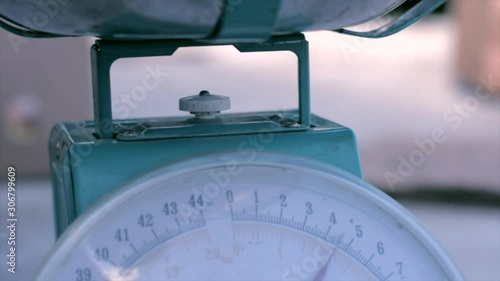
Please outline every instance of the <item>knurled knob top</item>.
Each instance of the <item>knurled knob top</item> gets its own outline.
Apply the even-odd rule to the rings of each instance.
[[[199,93],[199,95],[191,96],[179,99],[179,109],[182,111],[187,111],[191,113],[196,115],[197,118],[207,119],[211,118],[215,118],[216,114],[217,114],[224,110],[230,109],[230,101],[229,97],[218,95],[211,95],[208,91],[204,90]]]

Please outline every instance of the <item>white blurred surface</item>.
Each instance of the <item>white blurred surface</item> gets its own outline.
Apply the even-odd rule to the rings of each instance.
[[[442,245],[463,273],[466,280],[474,281],[484,280],[493,281],[500,280],[500,208],[485,208],[474,206],[463,206],[443,204],[404,201],[400,202],[413,213],[435,237]]]

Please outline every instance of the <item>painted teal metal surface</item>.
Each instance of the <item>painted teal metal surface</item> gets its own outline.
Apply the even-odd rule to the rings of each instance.
[[[139,137],[135,140],[100,139],[95,137],[93,122],[71,123],[60,123],[52,130],[50,155],[53,169],[54,195],[56,200],[57,234],[61,234],[70,223],[92,205],[97,199],[140,175],[170,163],[201,156],[219,153],[235,152],[251,160],[260,152],[270,152],[297,156],[322,162],[339,168],[361,178],[362,172],[356,140],[354,134],[350,129],[317,116],[313,116],[312,125],[307,129],[288,128],[284,125],[246,132],[238,132],[222,135],[207,128],[207,134],[201,138],[198,131],[183,137],[168,135],[168,128],[161,132],[165,138],[147,139]],[[276,116],[275,112],[252,113],[228,115],[228,118],[236,119],[251,116]],[[282,112],[281,119],[286,120],[298,120],[298,112]],[[112,127],[116,136],[123,124],[115,123]],[[129,120],[126,124],[140,123],[145,120]],[[176,121],[176,118],[164,118],[164,122]]]
[[[166,119],[154,120],[145,119],[143,120],[130,120],[125,122],[121,122],[119,127],[114,130],[113,134],[117,140],[124,141],[151,140],[164,139],[221,136],[240,134],[252,134],[256,132],[264,133],[271,132],[275,133],[284,132],[306,131],[310,128],[299,124],[297,120],[297,116],[292,116],[295,118],[285,117],[281,114],[263,115],[258,115],[258,113],[246,113],[234,115],[220,115],[213,119],[205,119],[178,117],[171,117]]]
[[[99,40],[92,46],[91,53],[94,111],[94,119],[97,133],[100,138],[107,139],[113,138],[112,129],[112,114],[111,97],[110,74],[111,65],[117,60],[121,58],[146,57],[153,56],[172,56],[178,48],[200,46],[207,46],[207,43],[189,40],[165,40],[133,42],[127,41],[105,41]],[[274,37],[263,43],[238,43],[232,44],[241,52],[259,52],[282,51],[291,51],[298,57],[298,64],[299,102],[299,122],[302,126],[309,127],[310,123],[310,99],[308,43],[303,34],[293,34],[295,35],[280,36]],[[210,44],[211,45],[231,45],[226,43]]]

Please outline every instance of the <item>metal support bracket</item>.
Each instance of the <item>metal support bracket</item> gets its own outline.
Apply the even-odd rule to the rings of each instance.
[[[211,44],[190,40],[167,40],[145,41],[111,41],[97,40],[91,49],[92,82],[93,86],[93,101],[95,128],[98,137],[102,139],[113,139],[113,126],[110,75],[111,65],[117,60],[123,58],[161,56],[172,56],[178,48],[187,47],[222,45],[233,45],[241,52],[291,51],[298,57],[298,64],[299,102],[299,121],[302,127],[310,127],[310,96],[309,73],[309,58],[308,43],[303,34],[293,34],[295,35],[277,36],[272,38],[263,43],[219,43]]]

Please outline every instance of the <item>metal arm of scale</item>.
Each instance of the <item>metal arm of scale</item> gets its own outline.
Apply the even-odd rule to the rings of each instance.
[[[98,40],[92,47],[91,51],[94,107],[94,116],[96,132],[99,137],[105,139],[113,139],[113,131],[110,78],[110,69],[113,62],[121,58],[156,56],[171,56],[178,48],[187,47],[221,45],[233,45],[241,52],[291,51],[298,57],[299,101],[299,123],[305,127],[310,127],[310,100],[308,43],[302,34],[272,37],[271,38],[281,5],[282,0],[266,0],[242,1],[235,3],[225,0],[223,13],[214,32],[209,41],[177,40],[131,41],[108,41]]]
[[[123,58],[162,56],[172,56],[178,48],[187,47],[222,45],[232,45],[241,52],[291,51],[298,57],[298,64],[299,102],[299,122],[301,126],[310,127],[310,96],[309,73],[309,60],[308,43],[303,34],[292,34],[294,35],[278,36],[274,37],[262,43],[221,43],[209,44],[202,42],[190,40],[167,40],[145,41],[109,41],[97,40],[91,49],[93,94],[94,106],[94,116],[96,132],[99,138],[106,139],[113,139],[113,127],[111,97],[110,74],[111,65],[117,60]]]

